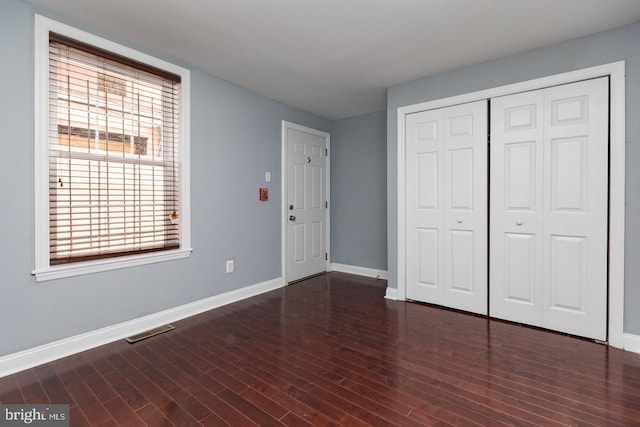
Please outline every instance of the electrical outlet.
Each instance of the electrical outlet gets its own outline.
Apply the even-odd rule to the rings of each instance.
[[[226,273],[230,273],[234,272],[234,260],[227,260],[225,264],[225,271]]]

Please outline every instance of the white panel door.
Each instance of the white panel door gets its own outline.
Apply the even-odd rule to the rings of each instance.
[[[542,281],[541,263],[543,250],[543,223],[543,135],[542,116],[544,91],[541,90],[491,99],[490,188],[490,311],[490,316],[538,326],[542,325]]]
[[[608,195],[608,78],[593,80],[547,89],[545,95],[544,117],[545,121],[545,177],[544,188],[545,198],[543,278],[543,327],[606,341],[607,297]]]
[[[291,282],[326,271],[326,187],[326,159],[327,137],[316,132],[306,131],[297,127],[286,127],[286,189],[287,205],[286,212],[287,218],[285,254],[286,281]]]
[[[407,298],[482,314],[487,314],[487,101],[473,103],[406,115],[407,231]]]
[[[491,221],[490,312],[492,316],[606,341],[608,170],[608,78],[601,78],[491,100]]]
[[[443,305],[443,240],[442,236],[443,220],[443,134],[442,125],[443,115],[442,110],[433,110],[406,115],[406,187],[407,213],[406,232],[407,256],[406,260],[407,286],[407,298],[414,300]]]

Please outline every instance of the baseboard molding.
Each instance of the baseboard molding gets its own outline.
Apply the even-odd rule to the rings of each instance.
[[[391,300],[398,300],[398,292],[397,288],[393,288],[387,287],[386,290],[385,298]]]
[[[386,280],[388,280],[388,271],[374,269],[363,267],[342,264],[336,263],[331,263],[331,271],[341,272]],[[398,300],[398,290],[394,288],[387,287],[385,297],[387,299],[394,300]]]
[[[624,339],[624,350],[637,353],[640,353],[640,335],[637,335],[626,333],[623,335]]]
[[[331,263],[331,271],[341,272],[346,273],[375,278],[386,280],[388,279],[388,275],[387,271],[363,267],[342,264],[336,263]]]
[[[68,338],[9,355],[0,357],[0,378],[27,369],[93,348],[137,334],[162,325],[180,320],[219,307],[273,290],[280,288],[285,285],[282,277],[252,285],[152,314]]]

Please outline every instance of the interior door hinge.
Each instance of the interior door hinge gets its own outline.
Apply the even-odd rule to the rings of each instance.
[[[325,208],[328,208],[328,201],[325,201]]]
[[[325,251],[325,260],[328,260],[328,255]]]
[[[328,150],[329,149],[325,148],[325,156],[328,156]]]

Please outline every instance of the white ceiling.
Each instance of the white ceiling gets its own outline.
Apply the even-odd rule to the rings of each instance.
[[[442,72],[640,21],[640,0],[25,0],[107,33],[116,34],[153,50],[282,102],[330,119],[339,119],[386,109],[386,87]]]

